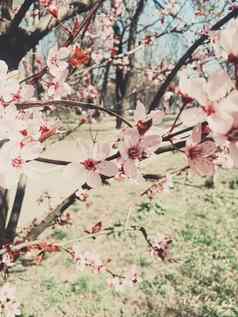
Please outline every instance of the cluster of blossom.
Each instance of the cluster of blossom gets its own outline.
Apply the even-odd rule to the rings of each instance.
[[[23,170],[27,170],[28,162],[37,158],[43,149],[43,145],[42,144],[46,139],[57,131],[57,125],[56,121],[47,119],[45,115],[37,109],[32,109],[18,110],[17,105],[20,102],[34,100],[34,87],[28,84],[20,83],[20,73],[17,71],[13,71],[9,72],[6,64],[4,61],[0,61],[0,105],[0,135],[1,143],[0,156],[1,168],[0,173],[1,181],[1,185],[8,187],[8,183],[15,179]]]
[[[20,304],[17,302],[16,295],[16,291],[14,287],[7,283],[6,283],[1,287],[0,288],[0,314],[1,316],[10,317],[20,316],[21,314]]]
[[[187,140],[184,152],[188,159],[189,166],[199,175],[213,175],[215,171],[215,159],[219,156],[218,145],[228,149],[235,168],[238,164],[238,155],[237,138],[238,120],[237,101],[238,95],[235,84],[224,70],[219,70],[210,75],[207,80],[201,77],[189,78],[187,72],[183,71],[180,76],[179,91],[186,103],[186,107],[180,118],[186,125],[196,125],[192,134]],[[123,130],[117,143],[117,148],[119,152],[119,159],[109,160],[112,148],[109,144],[80,145],[75,161],[64,169],[64,175],[70,179],[75,179],[76,184],[80,187],[85,183],[93,188],[101,184],[101,176],[113,177],[123,173],[129,178],[138,179],[142,177],[138,167],[140,162],[151,155],[163,141],[159,134],[150,134],[150,129],[153,124],[157,124],[162,120],[164,113],[157,111],[152,111],[150,115],[146,115],[145,107],[139,102],[134,117],[135,124],[134,128],[127,128]],[[34,100],[34,86],[27,84],[19,84],[19,72],[9,72],[6,63],[1,61],[0,65],[1,87],[0,99],[2,104],[1,113],[1,139],[6,140],[1,149],[1,174],[3,179],[6,173],[17,175],[21,172],[23,167],[27,166],[28,162],[38,157],[43,148],[42,143],[46,138],[56,132],[56,127],[50,125],[39,110],[17,110],[16,105],[21,102]],[[72,66],[88,63],[88,56],[79,47],[71,46],[61,48],[53,47],[49,52],[47,63],[48,71],[41,80],[48,97],[54,99],[60,99],[69,95],[72,90],[66,80]],[[233,39],[237,30],[237,21],[234,20],[223,30],[211,35],[216,54],[221,55],[236,64],[237,50],[235,45],[227,40],[227,28]],[[88,96],[96,97],[98,92],[92,86],[88,84]],[[195,99],[202,107],[188,107]],[[208,122],[205,130],[203,122]]]
[[[153,111],[147,116],[143,104],[139,103],[134,115],[135,123],[135,128],[125,128],[122,132],[116,145],[120,155],[117,160],[108,160],[112,150],[111,144],[79,144],[76,160],[64,168],[64,176],[70,180],[74,179],[78,187],[82,186],[85,182],[93,189],[102,183],[101,175],[108,177],[113,177],[122,171],[128,178],[137,179],[141,178],[141,174],[138,168],[138,164],[144,159],[150,156],[153,152],[161,143],[161,136],[158,134],[150,134],[148,132],[152,125],[161,121],[164,114],[160,111]]]
[[[187,126],[196,125],[191,137],[187,140],[185,153],[186,153],[190,167],[197,173],[201,175],[213,175],[215,171],[214,159],[216,153],[217,157],[221,151],[217,151],[217,146],[228,152],[233,163],[233,167],[238,167],[238,92],[236,86],[236,82],[229,77],[228,73],[222,69],[218,69],[209,74],[208,79],[199,76],[195,78],[189,78],[185,71],[182,72],[179,85],[180,91],[186,102],[186,107],[181,116],[181,119]],[[238,31],[238,20],[234,20],[229,23],[225,29],[211,34],[216,55],[219,59],[221,56],[229,62],[237,64],[238,60],[238,50],[236,44],[235,38]],[[200,107],[188,107],[194,100],[198,103]],[[208,124],[204,130],[204,121]]]

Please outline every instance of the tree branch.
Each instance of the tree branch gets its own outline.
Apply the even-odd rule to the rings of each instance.
[[[9,30],[12,31],[14,31],[20,24],[24,18],[26,14],[30,7],[36,0],[25,0],[21,7],[20,8],[15,15],[12,21],[11,22]]]
[[[186,62],[189,57],[193,54],[195,50],[207,40],[208,40],[208,35],[202,35],[185,53],[179,60],[173,69],[169,74],[164,82],[160,87],[149,107],[149,112],[155,109],[159,104],[161,99],[172,81],[180,69]],[[238,13],[238,7],[235,7],[232,12],[229,13],[215,24],[211,27],[211,30],[217,30],[226,23],[233,18],[237,17]]]
[[[9,241],[13,241],[15,237],[16,233],[17,226],[19,221],[19,218],[25,194],[26,185],[26,181],[27,179],[25,175],[21,174],[18,182],[17,189],[13,205],[11,212],[10,218],[6,229],[5,238],[7,242]]]

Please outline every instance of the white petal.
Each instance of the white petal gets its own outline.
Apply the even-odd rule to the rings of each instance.
[[[125,174],[129,177],[132,178],[136,178],[138,174],[137,168],[136,166],[136,162],[133,160],[128,159],[124,164],[123,166]]]
[[[142,140],[141,142],[141,146],[145,148],[156,147],[160,145],[162,141],[161,136],[157,135],[145,135]]]
[[[111,149],[110,145],[107,143],[105,143],[101,144],[97,143],[94,145],[93,154],[93,158],[98,161],[101,161],[108,157],[110,153]]]
[[[220,99],[226,95],[234,86],[230,78],[227,73],[222,70],[214,73],[209,77],[206,88],[207,88],[207,93],[210,101],[216,101]]]
[[[86,180],[86,172],[82,165],[79,163],[71,163],[64,168],[63,172],[63,176],[70,181],[80,187],[80,186],[84,184]]]
[[[86,178],[86,182],[90,187],[94,188],[100,186],[102,184],[101,179],[101,177],[95,172],[88,172]]]
[[[144,105],[139,101],[138,100],[137,104],[134,114],[134,118],[135,122],[138,122],[140,120],[144,121],[146,116],[146,113]]]
[[[200,108],[188,108],[190,109],[185,109],[182,113],[180,117],[180,119],[183,123],[184,125],[188,126],[192,125],[196,125],[204,121],[206,116],[205,115],[204,111]]]
[[[117,165],[113,162],[109,161],[104,161],[99,164],[98,163],[97,169],[98,173],[99,173],[105,176],[111,177],[116,175],[118,171]]]

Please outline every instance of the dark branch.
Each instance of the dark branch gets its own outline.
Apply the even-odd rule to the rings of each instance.
[[[208,40],[208,35],[202,35],[185,53],[179,60],[172,71],[171,72],[167,77],[163,84],[160,87],[152,102],[149,107],[149,112],[154,109],[158,106],[161,100],[161,99],[172,81],[182,66],[186,63],[187,59],[191,57],[195,50],[207,40]],[[211,30],[217,30],[222,26],[228,22],[230,20],[238,15],[238,8],[234,8],[233,11],[228,14],[212,26]]]
[[[10,217],[6,230],[6,234],[5,238],[7,242],[12,241],[14,240],[16,233],[17,226],[19,221],[20,214],[25,194],[26,184],[26,176],[22,173],[18,182],[17,189]]]

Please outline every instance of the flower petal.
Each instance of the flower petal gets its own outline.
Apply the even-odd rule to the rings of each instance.
[[[205,115],[204,111],[200,108],[188,108],[190,109],[185,109],[182,113],[180,117],[180,119],[183,123],[183,124],[187,126],[194,125],[195,125],[204,121],[206,116]]]
[[[90,187],[94,188],[100,186],[102,184],[101,179],[101,178],[98,173],[90,171],[90,172],[87,173],[86,178],[86,182]]]
[[[135,122],[137,122],[141,120],[142,121],[144,121],[146,116],[146,113],[145,108],[142,102],[138,101],[137,104],[134,114],[134,118]]]
[[[136,178],[138,174],[138,172],[135,161],[133,160],[128,159],[123,165],[124,171],[126,175],[130,178]]]
[[[63,176],[71,182],[78,186],[79,187],[83,185],[85,183],[86,179],[86,172],[82,165],[79,163],[72,163],[70,164],[64,168],[63,172]]]
[[[117,165],[113,162],[108,161],[104,161],[100,163],[99,163],[97,167],[97,169],[98,173],[99,173],[105,176],[111,177],[116,175],[118,171]]]

